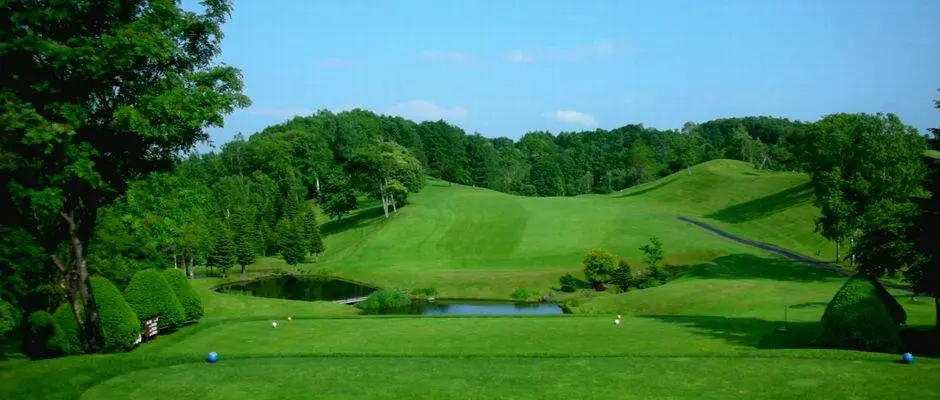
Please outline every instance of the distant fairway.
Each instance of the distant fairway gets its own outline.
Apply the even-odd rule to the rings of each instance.
[[[376,209],[365,210],[339,223],[335,221],[325,224],[327,250],[316,264],[308,264],[305,268],[325,270],[346,277],[390,287],[434,287],[447,296],[506,298],[517,286],[546,293],[565,272],[579,272],[581,258],[588,249],[602,247],[626,258],[638,268],[643,268],[640,248],[653,234],[663,241],[668,264],[692,265],[733,254],[760,254],[753,250],[676,219],[679,215],[696,218],[745,237],[771,243],[810,255],[821,249],[824,256],[832,252],[827,242],[813,232],[815,210],[805,174],[761,172],[742,162],[722,160],[709,162],[652,183],[618,193],[567,198],[534,198],[514,196],[492,191],[433,181],[387,222]],[[277,264],[276,260],[261,260],[261,264]]]

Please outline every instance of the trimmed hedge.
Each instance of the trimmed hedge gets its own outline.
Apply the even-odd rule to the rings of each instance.
[[[159,317],[159,328],[179,328],[185,321],[186,317],[184,309],[166,280],[160,272],[154,269],[148,269],[135,273],[125,291],[125,299],[130,307],[141,321],[147,320],[155,317]]]
[[[162,272],[165,278],[183,307],[185,312],[186,321],[195,321],[200,319],[204,314],[203,306],[200,298],[192,287],[190,282],[182,271],[177,269],[167,269]]]
[[[69,355],[81,354],[83,350],[80,338],[79,326],[75,318],[69,303],[62,303],[55,311],[53,315],[61,331],[61,347],[64,354]]]
[[[902,324],[906,323],[906,313],[895,297],[891,295],[883,285],[876,279],[869,278],[869,281],[874,285],[877,294],[887,308],[896,324]]]
[[[109,352],[124,351],[133,348],[140,333],[141,325],[136,315],[127,303],[117,287],[107,279],[99,276],[90,277],[90,287],[98,310],[104,351]]]
[[[23,351],[32,359],[42,359],[56,357],[64,354],[61,341],[64,337],[63,333],[56,320],[51,314],[45,311],[38,311],[33,313],[28,317],[27,322],[28,331],[23,346]]]
[[[901,344],[900,327],[892,315],[891,308],[879,294],[875,284],[869,279],[861,277],[854,277],[849,279],[831,300],[822,318],[823,331],[820,342],[824,347],[883,352],[895,352]]]

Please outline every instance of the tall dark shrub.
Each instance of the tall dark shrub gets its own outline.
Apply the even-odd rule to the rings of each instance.
[[[854,277],[849,279],[831,300],[822,318],[823,332],[821,340],[824,347],[884,352],[895,352],[900,344],[900,327],[892,316],[889,305],[879,296],[878,291],[869,279],[861,277]]]
[[[141,325],[136,315],[127,303],[117,287],[104,277],[97,276],[90,278],[90,285],[92,294],[98,307],[104,351],[109,352],[125,351],[133,348],[134,344],[140,333]]]
[[[62,303],[55,311],[53,315],[57,323],[61,330],[62,335],[60,339],[62,344],[62,350],[67,355],[82,354],[83,348],[79,334],[79,327],[71,308],[71,305],[67,303]]]
[[[134,275],[125,291],[125,299],[130,307],[141,321],[147,320],[155,317],[159,317],[159,328],[177,328],[185,322],[186,317],[184,309],[162,274],[153,268],[139,272]]]
[[[185,311],[186,321],[195,321],[200,319],[204,313],[203,307],[201,299],[192,287],[190,281],[186,278],[184,273],[180,270],[174,269],[163,270],[163,274]]]

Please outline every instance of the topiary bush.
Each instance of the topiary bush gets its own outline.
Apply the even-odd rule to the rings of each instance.
[[[824,347],[883,352],[893,352],[897,350],[901,342],[899,325],[891,315],[890,308],[879,295],[876,287],[871,280],[861,277],[854,277],[849,279],[830,301],[822,318],[823,331],[820,342]]]
[[[183,307],[185,312],[186,321],[197,321],[204,315],[204,311],[201,299],[192,286],[190,282],[182,271],[177,269],[167,269],[163,271],[164,277],[174,292],[177,298]]]
[[[75,318],[69,303],[62,303],[55,311],[53,315],[57,323],[61,330],[61,348],[65,355],[70,355],[81,354],[83,350],[80,337],[80,328]]]
[[[116,286],[104,277],[96,276],[90,278],[90,287],[98,310],[101,327],[101,333],[103,341],[103,350],[107,352],[125,351],[133,348],[140,333],[141,323]]]
[[[31,314],[27,320],[27,335],[23,345],[23,351],[32,359],[42,359],[60,356],[64,354],[62,340],[64,336],[55,318],[49,313],[45,311],[38,311]]]
[[[147,320],[155,317],[159,318],[159,329],[174,329],[180,327],[185,321],[186,317],[185,310],[162,274],[154,269],[148,269],[135,273],[125,291],[125,299],[130,307],[141,321]]]

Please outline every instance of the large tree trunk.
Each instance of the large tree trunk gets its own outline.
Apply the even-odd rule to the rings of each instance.
[[[85,257],[84,243],[90,235],[92,228],[89,222],[79,226],[75,223],[74,212],[64,213],[60,214],[67,223],[69,228],[70,242],[73,254],[75,270],[77,276],[76,283],[84,308],[85,323],[80,328],[84,333],[82,342],[86,352],[91,352],[99,349],[99,320],[97,308],[93,297],[89,289],[89,275]],[[79,319],[80,312],[73,304],[73,311]],[[89,218],[93,218],[95,214],[94,210],[88,212]]]

